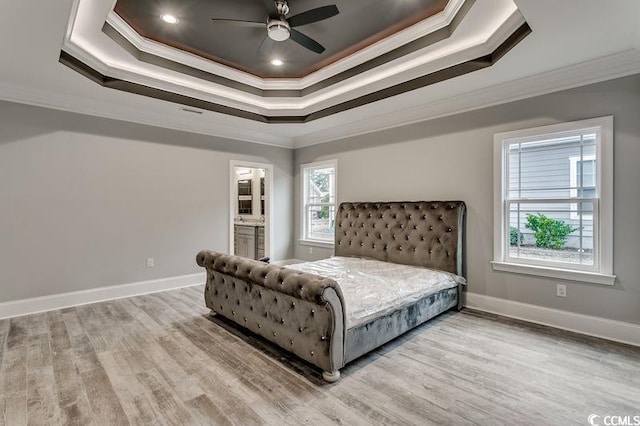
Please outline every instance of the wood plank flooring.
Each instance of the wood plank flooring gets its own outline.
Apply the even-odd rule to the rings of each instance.
[[[201,286],[88,305],[0,321],[0,424],[9,426],[29,424],[123,425],[127,424],[180,425],[200,424],[239,425],[266,424],[422,425],[439,424],[472,425],[530,424],[585,425],[589,415],[640,415],[640,349],[472,311],[444,314],[343,368],[341,380],[334,384],[323,383],[318,371],[294,357],[220,319],[210,318],[204,305]]]

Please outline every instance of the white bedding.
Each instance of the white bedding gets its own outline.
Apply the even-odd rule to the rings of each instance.
[[[346,327],[348,329],[358,326],[377,316],[386,314],[404,305],[409,304],[429,295],[445,289],[457,287],[458,283],[466,284],[463,277],[447,272],[419,267],[403,265],[367,259],[348,257],[332,257],[324,260],[288,265],[289,268],[305,272],[312,273],[336,280],[341,288],[345,301]]]

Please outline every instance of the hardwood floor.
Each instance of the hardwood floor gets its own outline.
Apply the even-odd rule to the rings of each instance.
[[[224,424],[329,424],[364,425],[448,424],[465,425],[535,424],[586,425],[588,415],[640,415],[640,349],[471,311],[444,314],[347,366],[336,384],[323,383],[319,372],[299,360],[217,318],[210,318],[203,302],[201,286],[184,289],[112,301],[0,321],[0,423],[8,425],[37,424]]]

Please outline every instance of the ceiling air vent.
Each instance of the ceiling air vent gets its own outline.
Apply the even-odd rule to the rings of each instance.
[[[203,111],[192,109],[184,107],[181,107],[180,110],[186,112],[194,114],[202,115],[203,113]]]

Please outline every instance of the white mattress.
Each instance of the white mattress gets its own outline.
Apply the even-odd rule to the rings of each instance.
[[[362,324],[376,317],[393,311],[400,307],[442,290],[457,287],[458,283],[466,284],[463,277],[447,272],[419,267],[395,264],[376,260],[348,257],[332,257],[324,260],[288,265],[289,268],[315,274],[334,279],[339,284],[345,300],[346,328],[349,329]]]

